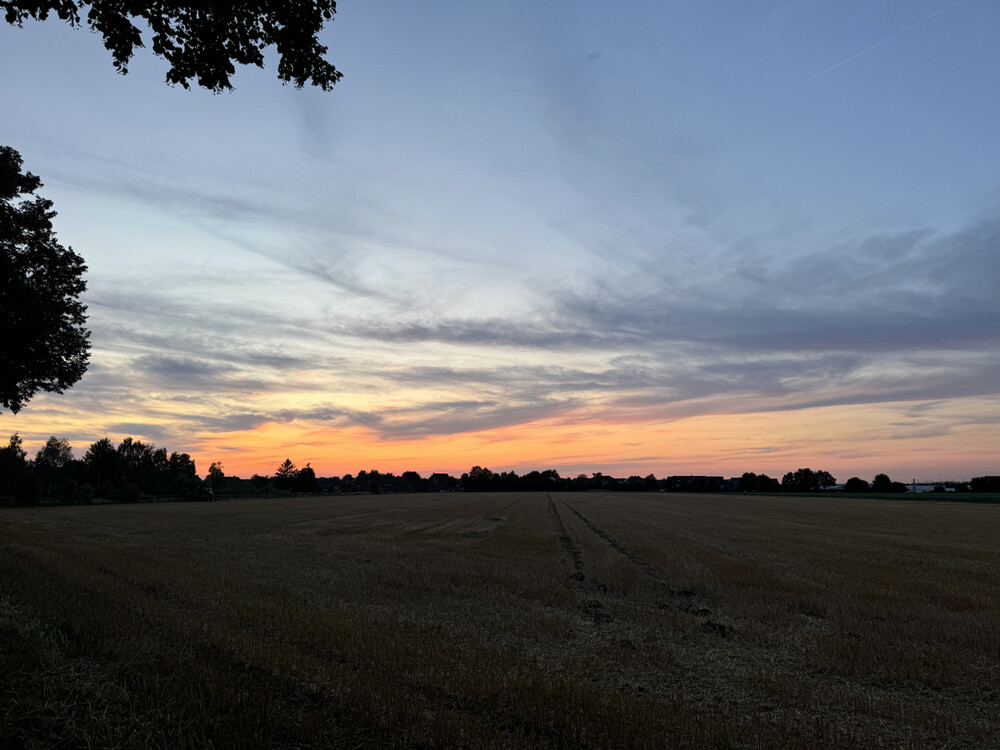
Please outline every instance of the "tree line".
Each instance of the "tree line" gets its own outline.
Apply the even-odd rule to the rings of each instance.
[[[75,458],[69,441],[52,436],[30,459],[17,432],[0,449],[0,500],[19,504],[50,503],[87,503],[96,498],[114,502],[132,502],[152,498],[195,500],[229,496],[260,496],[327,493],[367,493],[464,491],[485,492],[574,491],[799,493],[838,490],[848,493],[904,493],[908,487],[880,472],[870,482],[854,476],[841,487],[828,471],[803,468],[785,474],[781,480],[749,471],[738,477],[676,475],[658,479],[654,474],[618,478],[598,472],[563,478],[556,469],[534,470],[520,475],[513,471],[495,472],[478,464],[458,477],[438,472],[426,477],[413,470],[397,475],[372,469],[341,476],[319,477],[309,463],[301,468],[287,458],[269,475],[254,474],[250,479],[225,474],[222,462],[213,462],[202,480],[191,456],[128,437],[116,445],[107,436],[91,444],[80,458]],[[954,483],[948,488],[955,491],[1000,492],[1000,476],[975,477],[968,483]],[[934,488],[944,492],[944,485]]]
[[[103,438],[90,445],[81,459],[74,458],[72,448],[66,439],[51,437],[32,459],[28,458],[19,435],[14,433],[6,446],[0,447],[0,496],[21,504],[33,504],[42,499],[69,504],[86,503],[97,497],[118,502],[134,502],[149,496],[168,496],[187,500],[200,499],[203,484],[197,473],[195,461],[186,453],[168,453],[166,449],[128,437],[116,445],[108,438]]]

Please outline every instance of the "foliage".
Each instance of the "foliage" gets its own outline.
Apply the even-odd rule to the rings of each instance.
[[[197,500],[201,491],[201,480],[197,477],[195,463],[188,454],[175,452],[167,456],[167,450],[127,437],[116,448],[108,437],[90,444],[82,460],[73,460],[71,446],[67,440],[51,437],[30,463],[25,462],[19,436],[14,434],[10,445],[0,451],[0,494],[13,495],[18,502],[30,502],[40,493],[50,501],[71,504],[89,502],[94,495],[120,502],[136,502],[144,496],[168,496]]]
[[[145,22],[151,31],[152,52],[169,63],[165,81],[188,88],[194,79],[198,85],[216,92],[232,88],[231,76],[235,74],[235,64],[264,66],[264,49],[275,44],[279,58],[278,78],[299,88],[309,83],[328,91],[342,76],[324,57],[328,49],[317,40],[325,22],[332,20],[336,10],[335,0],[293,0],[228,3],[123,3],[118,0],[8,0],[0,3],[8,23],[21,27],[26,19],[44,20],[52,13],[76,28],[84,23],[101,36],[118,72],[125,74],[136,49],[143,47],[142,30],[133,21]]]
[[[12,496],[19,477],[27,470],[26,454],[22,446],[22,440],[17,432],[10,436],[7,446],[0,447],[0,495]]]
[[[286,458],[284,462],[278,467],[274,476],[274,484],[276,488],[283,490],[288,490],[292,488],[292,484],[299,473],[295,465],[290,459]]]
[[[35,464],[36,468],[45,467],[53,470],[62,468],[73,458],[72,453],[72,449],[69,443],[65,438],[61,439],[51,436],[44,446],[36,453]]]
[[[292,487],[293,491],[303,493],[312,493],[316,491],[317,487],[317,480],[315,472],[307,462],[305,467],[298,471],[292,481]]]
[[[225,481],[225,474],[224,474],[221,462],[213,462],[210,466],[206,478],[214,492],[217,492],[221,490]]]
[[[740,482],[740,489],[745,492],[774,492],[779,491],[781,487],[777,479],[772,478],[766,474],[762,474],[758,475],[753,472],[747,472],[742,475]]]
[[[168,470],[171,475],[190,477],[197,477],[197,471],[195,462],[191,458],[189,454],[173,452],[170,455],[168,462]]]
[[[892,493],[901,494],[907,491],[906,485],[900,482],[894,482],[885,473],[880,473],[874,477],[871,487],[871,491],[875,493]]]
[[[90,473],[90,482],[100,495],[118,473],[120,458],[118,453],[110,439],[105,437],[92,444],[88,449],[83,459]]]
[[[36,476],[44,488],[46,497],[53,498],[53,487],[61,488],[62,484],[60,481],[63,468],[72,460],[72,450],[68,440],[52,436],[37,453],[33,465]]]
[[[808,468],[800,468],[794,473],[790,472],[784,475],[781,484],[782,490],[797,492],[810,492],[835,485],[836,481],[830,473],[825,471],[814,471]]]
[[[250,486],[257,492],[266,492],[269,490],[271,482],[269,478],[258,474],[253,474],[250,480]]]
[[[844,492],[851,493],[868,492],[870,489],[868,482],[858,477],[852,477],[845,483]]]
[[[982,476],[980,477],[975,477],[971,480],[970,485],[973,492],[1000,492],[1000,476]]]
[[[83,277],[86,267],[81,257],[58,242],[52,227],[52,202],[32,194],[43,184],[36,175],[21,172],[22,160],[18,151],[6,146],[0,146],[0,342],[0,405],[16,413],[39,391],[61,393],[80,379],[85,372],[89,358],[89,333],[85,328],[86,306],[78,299],[87,287]]]

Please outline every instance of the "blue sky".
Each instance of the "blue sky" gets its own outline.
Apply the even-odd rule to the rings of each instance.
[[[783,472],[812,463],[836,474],[969,475],[1000,472],[1000,300],[995,290],[1000,264],[1000,105],[992,94],[1000,59],[995,37],[1000,8],[984,0],[955,2],[632,2],[615,9],[596,3],[343,2],[322,37],[344,79],[329,93],[280,86],[273,68],[239,70],[233,93],[219,95],[165,86],[165,62],[142,52],[119,77],[98,37],[55,21],[0,28],[1,142],[17,148],[56,206],[60,239],[87,258],[93,353],[89,374],[65,396],[39,396],[20,415],[0,414],[0,427],[38,443],[55,433],[82,447],[103,435],[139,437],[210,460],[262,473],[289,454],[330,474],[357,470],[371,460],[428,471],[472,465],[630,473]]]

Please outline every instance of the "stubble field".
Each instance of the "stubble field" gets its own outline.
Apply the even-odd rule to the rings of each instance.
[[[529,493],[362,496],[176,504],[6,510],[0,514],[0,670],[9,677],[0,688],[0,746],[9,736],[43,748],[65,738],[68,746],[252,747],[691,748],[996,747],[1000,736],[1000,506],[952,503],[730,496]]]

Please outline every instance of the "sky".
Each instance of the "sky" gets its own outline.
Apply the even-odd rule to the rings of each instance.
[[[629,475],[783,473],[803,467],[830,471],[836,478],[957,479],[1000,472],[1000,100],[996,95],[1000,6],[990,0],[776,1],[491,2],[344,0],[320,37],[344,78],[329,93],[280,85],[273,53],[263,69],[239,68],[230,94],[165,85],[166,62],[143,50],[119,76],[98,36],[54,20],[0,27],[0,143],[16,148],[55,204],[58,237],[86,259],[92,354],[88,374],[64,394],[38,394],[19,414],[0,413],[0,436],[18,432],[32,454],[51,435],[68,438],[79,458],[94,440],[130,436],[193,455],[202,474],[217,460],[229,475],[271,474],[286,457],[325,476],[366,470],[462,473],[472,467]]]

